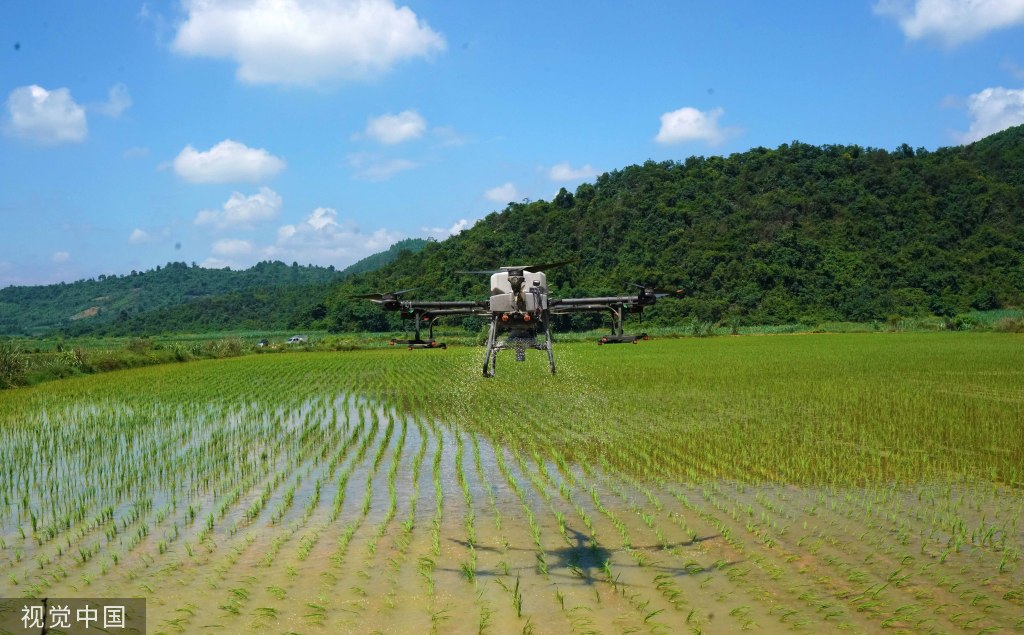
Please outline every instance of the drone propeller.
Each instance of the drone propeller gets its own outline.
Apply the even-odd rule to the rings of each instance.
[[[515,267],[518,269],[533,271],[542,271],[559,267],[576,262],[578,259],[570,259],[548,263],[533,265],[528,265],[521,267]]]
[[[635,283],[631,284],[640,290],[639,297],[650,297],[659,298],[669,296],[680,295],[684,292],[680,289],[671,290],[655,287],[651,285],[643,285]]]
[[[496,273],[516,271],[524,271],[539,272],[573,263],[578,259],[570,259],[548,263],[523,265],[521,266],[504,266],[499,269],[493,270],[462,270],[454,272],[457,274],[474,274],[491,275]]]
[[[399,296],[414,290],[417,288],[411,288],[392,292],[353,295],[352,298],[363,299],[368,299],[377,302],[382,302],[392,300],[396,300]]]

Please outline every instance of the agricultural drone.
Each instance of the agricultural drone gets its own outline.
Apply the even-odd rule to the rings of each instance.
[[[378,294],[357,295],[353,297],[368,299],[387,311],[399,311],[402,318],[413,321],[415,336],[411,340],[391,340],[391,345],[402,344],[411,349],[447,348],[445,344],[436,342],[433,336],[433,326],[438,319],[449,316],[466,315],[491,318],[483,366],[483,376],[494,377],[497,353],[505,349],[514,349],[516,361],[524,361],[527,349],[546,350],[552,375],[556,372],[551,333],[551,316],[556,315],[589,312],[609,312],[611,319],[611,333],[601,338],[598,344],[633,343],[648,339],[647,334],[625,335],[622,326],[624,315],[628,313],[642,314],[644,308],[654,304],[658,298],[682,293],[678,291],[665,291],[637,284],[638,292],[633,295],[558,299],[549,296],[544,270],[567,264],[563,262],[503,267],[496,271],[465,271],[457,273],[490,275],[491,294],[488,300],[446,301],[403,300],[401,296],[414,289]],[[421,339],[422,326],[428,328],[428,339]]]

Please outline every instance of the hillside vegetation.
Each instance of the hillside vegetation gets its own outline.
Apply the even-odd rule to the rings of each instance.
[[[759,323],[884,320],[893,316],[944,315],[1024,304],[1024,126],[1007,130],[968,146],[929,151],[902,146],[893,152],[856,146],[813,146],[797,142],[774,149],[758,148],[730,156],[647,163],[606,173],[572,193],[563,190],[551,201],[510,203],[503,212],[489,215],[469,230],[372,273],[335,287],[327,304],[335,329],[379,327],[379,317],[346,299],[353,289],[378,291],[419,286],[427,294],[450,298],[486,293],[485,279],[456,275],[457,270],[576,258],[574,263],[549,273],[553,292],[563,296],[625,292],[634,281],[684,289],[687,296],[680,301],[658,303],[648,318],[664,324],[689,319]]]
[[[261,262],[246,270],[209,269],[180,262],[172,262],[149,271],[133,271],[128,275],[101,276],[68,284],[0,289],[0,334],[37,334],[59,329],[70,334],[96,333],[126,335],[181,331],[201,332],[215,329],[264,328],[269,324],[281,328],[322,318],[324,309],[318,300],[327,294],[331,283],[383,266],[405,251],[419,251],[428,243],[425,239],[407,239],[395,244],[388,250],[366,258],[341,271],[328,267],[290,265],[277,261]]]
[[[446,299],[487,296],[486,276],[466,276],[456,271],[572,259],[573,263],[548,272],[553,294],[563,297],[627,292],[635,282],[684,289],[685,298],[653,306],[644,319],[661,326],[694,320],[739,325],[889,320],[926,315],[945,316],[1024,305],[1024,126],[1017,126],[967,146],[925,150],[902,146],[893,151],[849,145],[813,146],[797,142],[770,149],[760,147],[725,157],[691,157],[683,161],[650,162],[608,172],[570,192],[563,189],[551,201],[513,202],[444,242],[404,242],[343,272],[265,262],[245,272],[206,270],[173,263],[155,272],[72,284],[0,290],[0,332],[24,332],[60,328],[67,333],[138,335],[178,331],[303,328],[342,332],[398,329],[397,317],[351,295],[416,287],[410,297]],[[603,316],[575,316],[558,327],[593,327]],[[93,307],[99,312],[88,319],[70,320]]]

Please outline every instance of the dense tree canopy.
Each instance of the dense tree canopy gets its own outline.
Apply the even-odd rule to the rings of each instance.
[[[1024,127],[1016,127],[968,146],[929,151],[902,146],[893,152],[856,146],[812,146],[795,141],[773,149],[759,148],[727,157],[692,157],[683,162],[651,162],[606,173],[572,193],[561,190],[552,202],[515,203],[481,220],[472,229],[389,266],[335,288],[328,303],[334,316],[346,315],[351,290],[421,287],[444,298],[486,293],[483,281],[456,275],[455,270],[575,258],[577,262],[551,273],[554,292],[564,296],[624,292],[632,281],[679,287],[687,292],[681,303],[660,303],[651,312],[653,320],[670,322],[691,316],[702,320],[765,323],[884,319],[891,315],[952,314],[960,311],[1024,305]],[[356,328],[350,319],[337,326]]]

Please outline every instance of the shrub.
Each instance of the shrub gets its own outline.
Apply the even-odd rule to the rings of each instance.
[[[993,328],[995,331],[1013,333],[1024,333],[1024,317],[1006,317],[998,320],[994,323]]]
[[[689,334],[695,337],[708,337],[714,335],[714,324],[710,321],[702,321],[694,318],[689,326]]]
[[[6,388],[24,383],[27,366],[27,361],[19,348],[14,344],[8,341],[2,341],[0,344],[0,388]]]
[[[151,344],[148,340],[141,338],[132,338],[127,345],[127,349],[137,354],[144,354],[151,348]]]
[[[239,337],[229,337],[219,340],[208,342],[204,345],[205,347],[204,355],[210,357],[221,358],[238,356],[242,354],[244,343]]]
[[[958,315],[954,317],[948,318],[944,321],[944,325],[947,330],[956,331],[962,331],[971,330],[974,326],[973,322],[969,317],[962,315]]]
[[[175,344],[173,347],[173,351],[174,359],[179,362],[183,362],[188,361],[193,358],[192,352],[186,346],[179,344]]]

